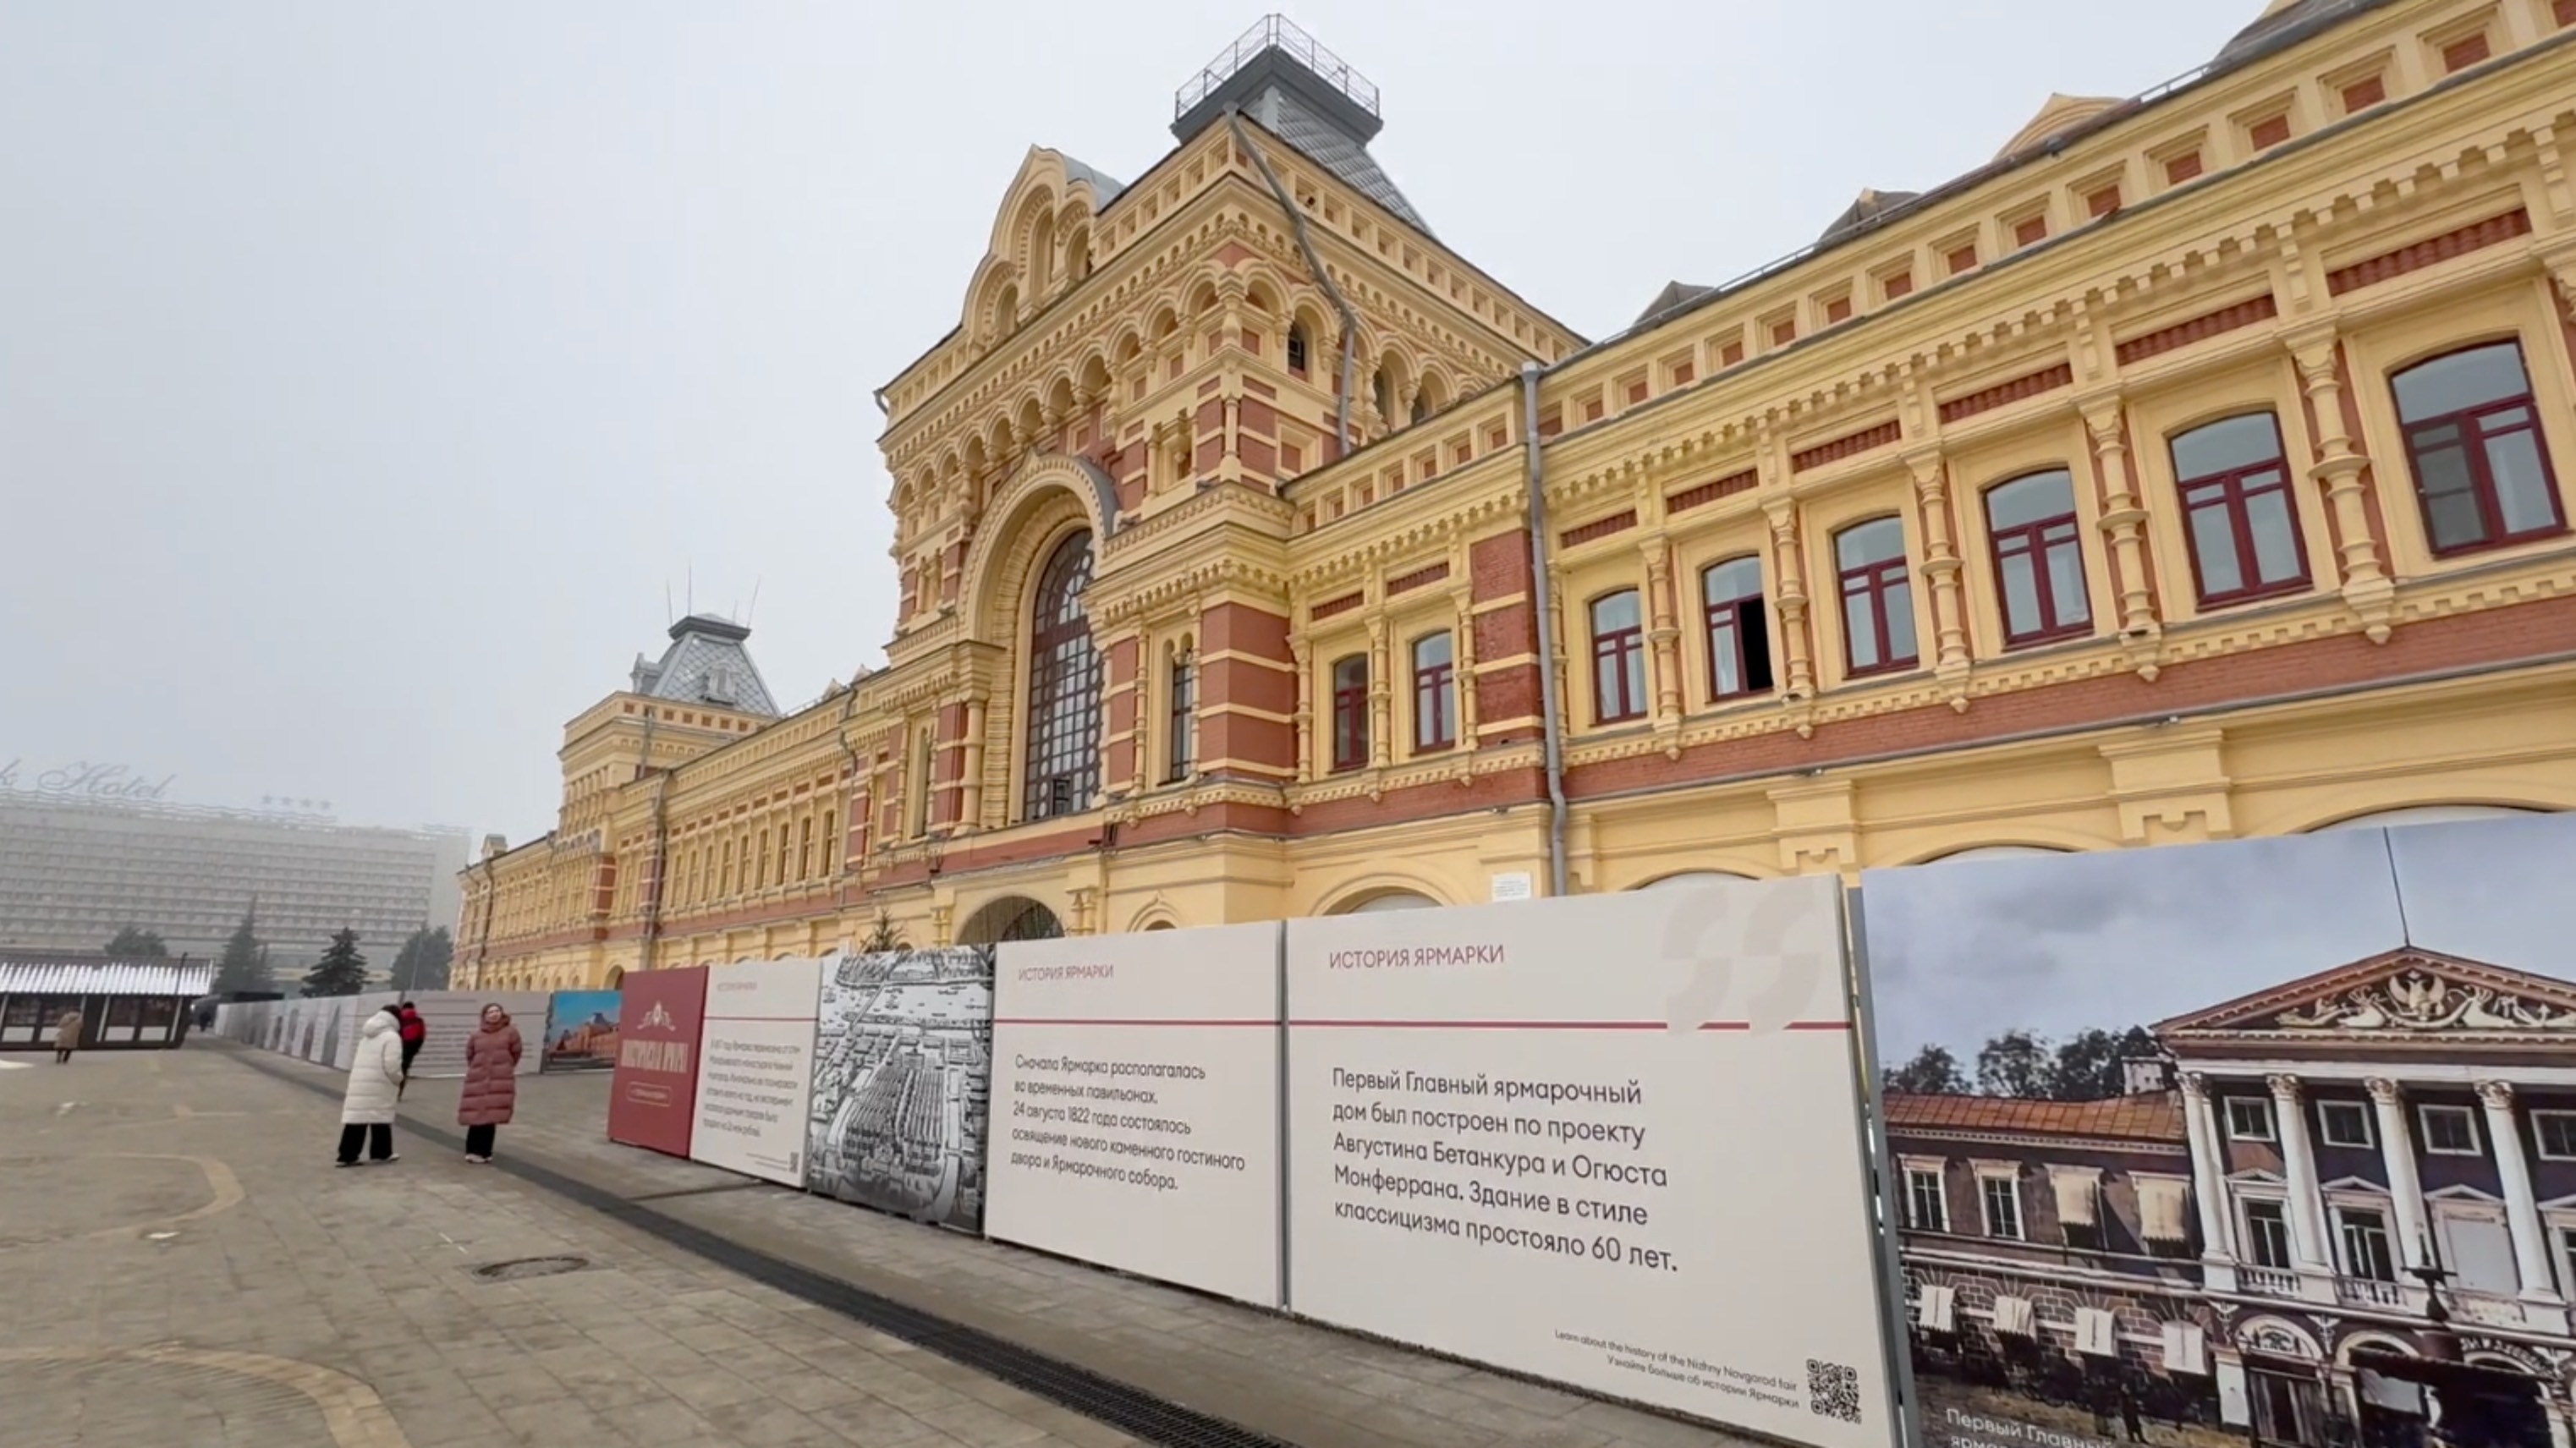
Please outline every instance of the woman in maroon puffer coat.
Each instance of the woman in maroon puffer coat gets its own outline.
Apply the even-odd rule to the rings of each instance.
[[[506,1011],[496,1003],[484,1006],[480,1027],[466,1042],[466,1071],[457,1120],[467,1128],[466,1160],[480,1165],[491,1161],[498,1126],[511,1122],[515,1104],[517,1066],[524,1050],[522,1040]]]

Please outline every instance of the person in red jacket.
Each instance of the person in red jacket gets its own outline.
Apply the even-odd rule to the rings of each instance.
[[[402,1088],[406,1089],[414,1060],[422,1048],[426,1035],[426,1023],[411,1002],[402,1002],[395,1009],[399,1022],[402,1080]]]

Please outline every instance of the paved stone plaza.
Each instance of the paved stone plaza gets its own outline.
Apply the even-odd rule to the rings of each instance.
[[[1026,1349],[1064,1380],[1106,1379],[1277,1442],[1332,1448],[1446,1448],[1509,1443],[1568,1448],[1673,1448],[1736,1441],[1712,1432],[1158,1286],[879,1215],[603,1141],[605,1075],[526,1077],[498,1168],[466,1166],[455,1147],[455,1082],[415,1082],[391,1167],[333,1170],[337,1073],[202,1041],[177,1052],[102,1053],[0,1071],[0,1259],[12,1266],[16,1302],[0,1333],[0,1439],[15,1444],[407,1448],[497,1444],[886,1445],[1109,1448],[1138,1438],[921,1346],[889,1334],[810,1284],[839,1285]],[[558,1275],[487,1281],[477,1267],[566,1255],[590,1264]],[[737,1242],[795,1279],[693,1250]]]

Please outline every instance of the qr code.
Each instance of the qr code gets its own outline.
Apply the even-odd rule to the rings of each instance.
[[[1857,1370],[1853,1367],[1810,1358],[1807,1365],[1810,1408],[1813,1414],[1853,1423],[1859,1423],[1862,1418]]]

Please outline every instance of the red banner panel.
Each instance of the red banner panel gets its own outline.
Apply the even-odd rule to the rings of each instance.
[[[709,971],[704,967],[631,973],[622,980],[619,1037],[608,1122],[610,1140],[683,1157],[690,1155],[703,1013]]]

